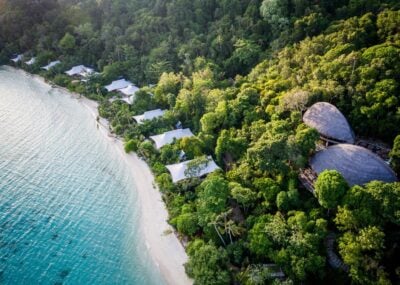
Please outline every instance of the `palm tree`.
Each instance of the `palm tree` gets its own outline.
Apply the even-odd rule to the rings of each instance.
[[[228,234],[230,238],[231,244],[233,243],[232,239],[232,235],[234,237],[236,237],[242,234],[244,230],[244,228],[240,226],[237,225],[234,221],[230,220],[228,220],[225,224],[225,230]]]
[[[226,247],[226,245],[225,241],[222,236],[221,233],[218,228],[220,226],[220,222],[218,218],[220,216],[217,216],[216,219],[209,223],[209,225],[212,225],[217,233],[224,246]]]
[[[239,226],[232,220],[228,217],[232,214],[232,209],[228,209],[230,210],[223,212],[217,216],[216,221],[219,221],[221,226],[223,226],[223,232],[221,233],[227,233],[230,239],[230,243],[233,244],[233,240],[232,236],[235,237],[239,236],[244,230],[244,228]]]

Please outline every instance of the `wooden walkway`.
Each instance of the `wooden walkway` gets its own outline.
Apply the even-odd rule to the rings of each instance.
[[[329,233],[325,240],[325,244],[327,253],[328,263],[335,269],[340,269],[346,272],[350,271],[349,270],[349,267],[345,264],[343,262],[335,252],[334,249],[335,238],[335,234],[331,232],[332,233]]]
[[[318,176],[311,168],[307,168],[305,169],[301,169],[299,173],[299,177],[298,177],[300,181],[306,189],[314,195],[315,195],[315,193],[314,184]]]
[[[355,144],[359,146],[363,147],[369,150],[377,155],[386,161],[389,161],[389,152],[391,151],[390,146],[382,142],[377,140],[359,137],[356,141]]]

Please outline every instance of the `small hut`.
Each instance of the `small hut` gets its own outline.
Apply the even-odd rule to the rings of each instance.
[[[112,83],[104,87],[106,88],[108,92],[110,92],[122,89],[127,87],[131,85],[133,85],[133,83],[124,79],[120,79],[120,80],[113,81]]]
[[[61,63],[58,59],[57,61],[53,61],[51,62],[47,65],[42,67],[42,69],[49,71],[51,69],[57,65]]]
[[[379,157],[370,151],[362,147],[349,144],[339,144],[330,147],[315,154],[310,163],[312,170],[319,174],[325,170],[337,170],[344,178],[350,186],[357,185],[362,185],[374,180],[386,182],[393,182],[397,181],[397,177],[391,168]]]
[[[133,116],[133,119],[139,124],[143,124],[144,122],[145,121],[154,119],[160,117],[164,115],[165,111],[160,109],[156,109],[154,110],[148,111],[142,114],[143,115]]]
[[[134,103],[135,97],[133,96],[124,96],[121,98],[121,102],[122,101],[130,105],[132,105]]]
[[[176,183],[182,180],[197,177],[201,177],[206,175],[215,171],[219,168],[210,155],[204,162],[202,161],[198,164],[196,164],[196,160],[191,160],[176,164],[170,165],[165,166],[171,174],[173,183]]]
[[[26,65],[30,66],[36,63],[36,58],[34,57],[33,56],[30,60],[25,62]]]
[[[85,78],[93,74],[94,70],[94,69],[87,67],[83,65],[80,65],[72,67],[70,70],[69,70],[65,72],[68,76],[79,76],[83,78]]]
[[[21,54],[19,54],[13,58],[11,58],[11,61],[15,62],[13,63],[18,63],[19,62],[23,59],[23,55]]]
[[[320,134],[322,139],[328,142],[335,143],[347,143],[354,144],[355,140],[355,136],[347,120],[344,116],[336,107],[329,103],[325,102],[320,102],[311,106],[305,113],[303,117],[304,123],[310,127],[315,128]]]
[[[140,90],[138,87],[132,84],[133,85],[130,85],[122,89],[119,89],[119,93],[120,92],[125,95],[128,96],[132,96],[136,94],[136,92]]]
[[[190,137],[194,136],[190,129],[186,128],[188,129],[179,129],[171,131],[166,132],[162,134],[154,136],[149,137],[155,144],[157,149],[161,148],[165,145],[170,144],[176,139],[178,139],[186,137]]]

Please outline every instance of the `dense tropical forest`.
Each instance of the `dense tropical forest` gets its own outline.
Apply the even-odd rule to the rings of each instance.
[[[392,168],[400,175],[400,3],[396,0],[73,0],[0,0],[0,61],[7,64],[13,55],[20,53],[38,58],[36,64],[26,68],[29,72],[38,73],[52,81],[100,102],[100,115],[110,121],[114,132],[126,140],[126,152],[135,151],[148,162],[151,167],[170,214],[170,221],[184,243],[189,257],[185,272],[199,284],[397,284],[400,278],[400,183],[371,182],[365,185],[350,187],[337,171],[327,171],[320,175],[315,185],[316,197],[304,189],[298,179],[299,170],[306,166],[319,138],[317,131],[302,124],[302,113],[315,102],[326,101],[338,107],[348,119],[357,136],[379,139],[392,147],[390,154]],[[222,169],[202,179],[195,178],[174,184],[165,165],[178,162],[181,150],[185,152],[188,159],[204,160],[204,156],[212,156]],[[141,87],[132,106],[120,101],[108,101],[114,94],[107,93],[102,87],[122,76]],[[158,150],[145,138],[173,129],[178,120],[196,136],[181,139]],[[75,64],[86,64],[103,73],[86,83],[75,83],[63,72]],[[168,110],[164,117],[136,125],[131,117],[156,108]],[[336,270],[329,265],[327,254],[327,240],[334,235],[334,250],[345,264]],[[39,67],[58,58],[62,63],[49,71],[41,71]],[[276,279],[270,263],[283,270],[285,278]]]

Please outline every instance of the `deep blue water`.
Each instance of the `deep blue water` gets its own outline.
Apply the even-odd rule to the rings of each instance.
[[[139,222],[140,211],[136,201],[134,183],[125,164],[110,141],[97,129],[95,120],[80,102],[61,91],[17,71],[0,67],[0,284],[159,284],[163,284],[160,274],[150,258],[140,231]]]

